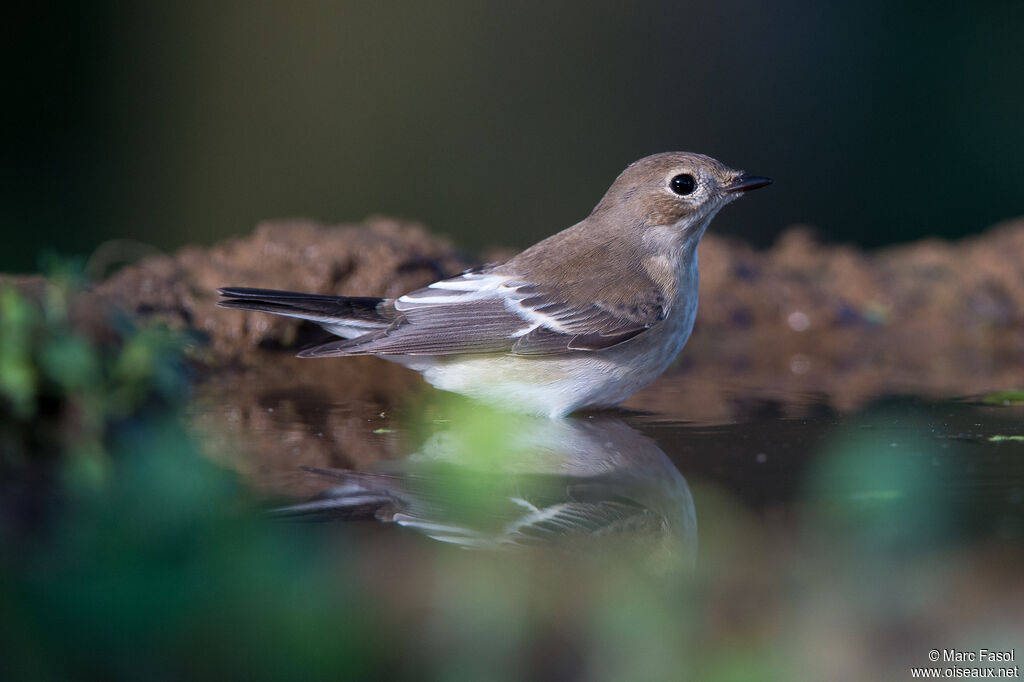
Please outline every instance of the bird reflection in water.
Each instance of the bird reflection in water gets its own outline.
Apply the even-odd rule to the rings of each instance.
[[[366,471],[306,467],[311,474],[334,480],[334,484],[309,501],[278,510],[280,514],[311,519],[378,520],[416,530],[436,540],[469,548],[506,549],[543,546],[571,549],[622,544],[676,553],[692,567],[697,545],[697,525],[693,501],[687,482],[657,444],[619,419],[601,415],[585,418],[556,420],[509,417],[498,437],[481,439],[470,430],[450,428],[432,433],[415,453],[400,460],[381,463]]]

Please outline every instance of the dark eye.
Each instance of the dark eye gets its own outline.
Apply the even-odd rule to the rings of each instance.
[[[688,195],[692,193],[696,187],[696,180],[691,174],[681,174],[672,178],[670,185],[673,192],[680,195]]]

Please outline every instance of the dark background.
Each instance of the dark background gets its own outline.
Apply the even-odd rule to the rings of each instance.
[[[766,246],[789,223],[812,223],[824,238],[873,246],[931,235],[960,237],[1024,212],[1024,2],[847,2],[730,0],[719,2],[293,2],[57,3],[5,11],[3,141],[0,163],[0,270],[34,270],[41,251],[86,255],[106,239],[130,238],[165,249],[247,232],[261,219],[299,216],[351,222],[375,213],[415,218],[471,249],[493,244],[523,246],[583,218],[624,165],[649,153],[674,149],[706,152],[734,166],[775,177],[776,185],[723,212],[713,228]]]

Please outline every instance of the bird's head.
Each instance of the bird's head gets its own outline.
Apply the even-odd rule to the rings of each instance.
[[[770,184],[773,180],[732,169],[706,155],[683,152],[668,152],[645,157],[628,166],[616,179],[592,214],[604,220],[611,220],[630,229],[670,228],[674,231],[692,233],[699,237],[719,209],[747,192]]]

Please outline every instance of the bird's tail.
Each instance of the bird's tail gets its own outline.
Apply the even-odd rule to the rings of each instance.
[[[216,304],[221,307],[262,312],[312,321],[334,334],[347,338],[355,337],[387,326],[391,321],[388,308],[389,299],[369,297],[342,297],[264,289],[236,287],[219,288],[219,293],[226,298]]]

